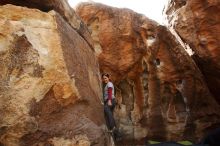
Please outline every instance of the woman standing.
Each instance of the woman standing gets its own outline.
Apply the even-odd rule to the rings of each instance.
[[[109,130],[112,131],[116,128],[115,119],[114,121],[113,113],[115,106],[115,101],[114,90],[114,86],[112,82],[110,80],[109,74],[106,73],[102,75],[103,82],[105,83],[104,92],[104,111],[106,123]]]

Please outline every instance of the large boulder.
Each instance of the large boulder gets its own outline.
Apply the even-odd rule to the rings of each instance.
[[[184,43],[190,46],[194,53],[193,58],[200,69],[205,78],[204,78],[211,92],[220,105],[220,44],[220,1],[218,0],[171,0],[168,5],[165,11],[170,29],[174,30],[180,37]]]
[[[91,32],[93,37],[96,54],[98,57],[101,72],[107,72],[111,74],[111,77],[116,87],[116,97],[118,105],[115,111],[115,117],[120,130],[124,135],[124,144],[139,142],[146,138],[153,138],[169,140],[178,140],[187,139],[195,141],[201,138],[207,131],[220,122],[219,110],[219,106],[210,93],[204,81],[203,77],[195,63],[176,39],[166,28],[140,14],[134,12],[128,9],[122,9],[111,7],[96,3],[81,3],[76,9],[76,13],[84,20]]]
[[[79,145],[91,145],[95,144],[101,146],[106,145],[106,135],[103,130],[104,124],[103,108],[100,100],[101,94],[101,89],[98,63],[93,50],[87,42],[63,18],[59,13],[52,11],[47,13],[39,10],[10,5],[0,6],[0,88],[0,141],[1,145],[10,146],[25,145],[23,146],[40,145],[52,145],[56,146]]]

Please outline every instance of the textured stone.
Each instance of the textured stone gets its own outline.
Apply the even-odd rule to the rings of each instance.
[[[138,66],[138,62],[143,56],[146,51],[146,42],[148,38],[146,29],[149,29],[149,34],[154,25],[158,25],[154,22],[149,20],[143,15],[137,15],[136,13],[132,13],[127,9],[113,9],[109,7],[101,6],[99,7],[95,5],[85,4],[83,5],[79,5],[76,9],[76,11],[80,17],[84,20],[91,32],[91,34],[95,43],[95,50],[97,55],[98,55],[100,67],[102,71],[104,70],[112,73],[113,80],[117,81],[120,77],[121,78],[131,70],[131,68]],[[131,76],[136,73],[132,72]],[[114,51],[111,49],[114,48]]]
[[[32,9],[10,5],[0,6],[0,94],[0,143],[6,146],[12,146],[23,145],[27,146],[34,145],[77,145],[81,144],[85,145],[96,144],[101,146],[105,145],[106,137],[102,127],[104,126],[103,108],[100,101],[101,91],[98,63],[94,53],[87,42],[57,13],[54,10],[47,13]]]
[[[75,13],[75,12],[69,5],[67,1],[67,0],[27,0],[1,0],[0,3],[0,5],[9,4],[11,4],[19,6],[27,7],[31,8],[35,8],[45,12],[50,12],[48,11],[53,10],[57,12],[73,27],[85,40],[90,46],[93,50],[93,42],[91,38],[90,34],[86,26],[81,20]]]
[[[99,60],[100,68],[101,72],[107,72],[111,74],[111,77],[116,87],[116,99],[118,104],[115,111],[115,117],[120,130],[124,135],[122,145],[130,144],[135,141],[140,144],[145,137],[170,140],[181,140],[186,139],[195,141],[202,137],[207,131],[217,124],[219,124],[220,119],[219,114],[219,106],[210,93],[197,66],[176,39],[164,26],[160,26],[156,23],[144,16],[127,9],[119,9],[95,3],[81,3],[76,9],[76,13],[80,16],[90,29],[95,45],[95,50]]]
[[[170,29],[174,30],[180,37],[184,43],[190,46],[194,53],[193,58],[200,69],[205,78],[205,80],[211,92],[214,96],[216,100],[220,103],[220,43],[220,37],[219,39],[220,31],[220,1],[218,0],[171,0],[168,5],[165,11]]]

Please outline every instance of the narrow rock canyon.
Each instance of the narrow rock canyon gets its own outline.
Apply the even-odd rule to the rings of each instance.
[[[168,21],[168,27],[163,26],[141,14],[125,8],[117,8],[104,5],[99,3],[89,2],[79,4],[74,11],[70,6],[67,0],[1,0],[0,5],[0,112],[0,145],[7,146],[87,146],[91,145],[98,146],[129,145],[143,144],[146,140],[151,139],[161,141],[175,141],[186,140],[197,142],[213,129],[220,127],[220,74],[219,23],[220,2],[216,0],[170,0],[164,11],[165,16]],[[114,144],[106,128],[103,110],[101,74],[105,72],[110,74],[116,90],[116,98],[117,104],[114,112],[114,116],[118,127],[123,136],[121,141]],[[192,49],[193,54],[188,54],[187,49]]]
[[[81,3],[76,9],[77,14],[82,18],[87,25],[91,33],[94,43],[95,51],[99,61],[101,72],[107,72],[112,75],[112,79],[117,88],[116,95],[118,105],[115,114],[118,126],[124,135],[124,141],[140,141],[146,138],[152,139],[169,140],[180,140],[185,139],[197,141],[206,134],[208,130],[214,128],[213,126],[219,125],[220,119],[219,106],[209,89],[203,75],[192,58],[188,54],[185,49],[177,40],[171,32],[164,26],[162,26],[142,15],[134,12],[128,9],[123,9],[115,8],[100,4],[92,3]]]

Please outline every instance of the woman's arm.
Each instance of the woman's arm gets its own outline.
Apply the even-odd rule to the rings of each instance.
[[[111,107],[112,103],[112,87],[108,87],[108,105],[110,105]]]

